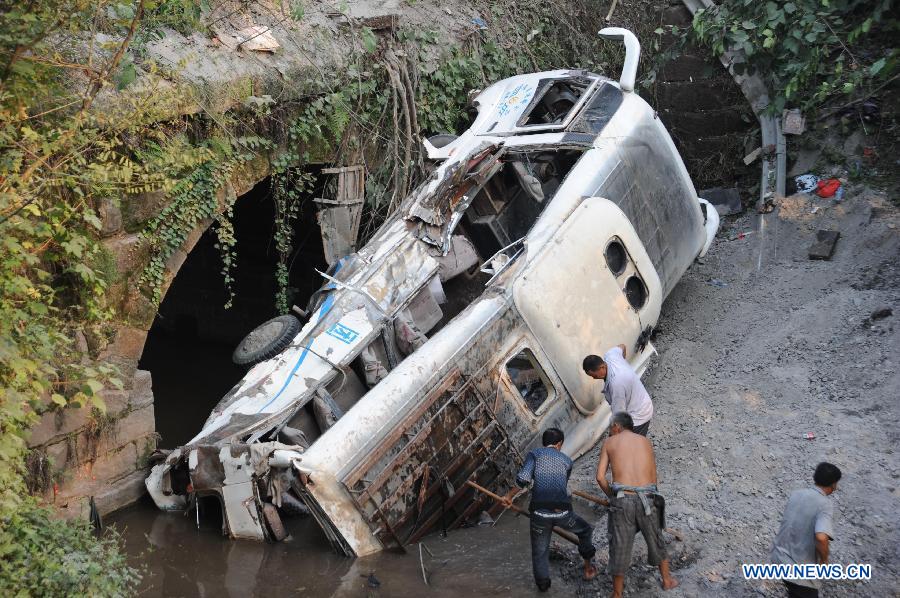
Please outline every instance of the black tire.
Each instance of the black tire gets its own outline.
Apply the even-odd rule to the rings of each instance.
[[[251,331],[238,345],[232,355],[233,363],[240,365],[251,365],[272,358],[286,348],[301,329],[301,322],[292,315],[288,314],[271,319]]]
[[[430,143],[436,148],[442,148],[448,145],[457,139],[459,137],[457,135],[443,133],[432,136],[428,138],[429,143]]]

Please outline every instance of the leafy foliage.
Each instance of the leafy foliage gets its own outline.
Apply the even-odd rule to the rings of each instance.
[[[846,99],[870,95],[877,87],[896,78],[898,55],[895,45],[900,22],[892,13],[893,0],[795,0],[785,1],[727,0],[714,7],[699,11],[694,18],[692,36],[719,55],[730,49],[744,50],[747,62],[733,65],[738,75],[746,72],[759,74],[771,90],[771,111],[778,113],[789,104],[806,109],[818,107]]]
[[[4,513],[0,519],[0,594],[7,596],[120,596],[133,593],[141,577],[135,571],[128,567],[123,556],[118,550],[118,538],[112,531],[100,539],[94,537],[87,523],[71,523],[58,520],[46,509],[39,507],[33,499],[28,498],[14,510]]]
[[[230,306],[234,294],[231,270],[235,262],[234,249],[235,239],[231,220],[234,197],[226,197],[220,202],[220,192],[236,165],[253,157],[252,151],[269,145],[268,141],[255,137],[245,137],[227,143],[211,141],[192,148],[200,162],[187,173],[180,172],[184,167],[183,161],[173,165],[173,170],[167,174],[167,180],[178,180],[169,192],[170,201],[160,214],[149,222],[140,235],[151,253],[140,278],[140,282],[156,304],[160,303],[162,291],[165,285],[166,263],[178,251],[182,249],[189,235],[202,225],[205,220],[217,222],[217,246],[223,259],[223,276],[229,296],[226,306]]]

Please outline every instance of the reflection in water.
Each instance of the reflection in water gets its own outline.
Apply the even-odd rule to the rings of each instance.
[[[390,551],[359,559],[350,559],[333,553],[315,521],[310,518],[294,518],[285,521],[293,540],[276,544],[227,539],[221,535],[220,513],[204,500],[199,530],[192,516],[161,512],[146,498],[142,502],[112,515],[109,520],[122,534],[130,562],[143,570],[143,580],[138,594],[143,597],[195,596],[213,598],[304,596],[346,598],[381,596],[418,598],[427,595],[441,598],[475,594],[483,596],[537,595],[531,576],[527,521],[507,513],[495,527],[477,527],[452,531],[445,539],[436,533],[423,541],[435,555],[423,557],[430,583],[427,587],[423,581],[417,546],[411,546],[405,555]],[[576,588],[563,585],[558,567],[554,572],[555,581],[550,593],[541,596],[570,596]],[[573,564],[557,562],[560,567],[570,567],[576,576],[580,561],[575,552],[567,546]]]

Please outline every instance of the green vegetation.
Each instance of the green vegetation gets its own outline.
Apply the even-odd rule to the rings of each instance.
[[[112,533],[98,539],[92,533],[87,523],[67,523],[54,518],[52,513],[35,505],[33,499],[27,499],[16,509],[3,515],[3,531],[0,535],[0,593],[4,596],[119,596],[131,594],[139,580],[137,573],[127,565],[117,546],[118,538]]]
[[[896,44],[900,23],[893,11],[894,0],[792,0],[788,1],[726,0],[714,8],[700,11],[695,15],[691,37],[720,55],[731,48],[743,50],[748,62],[734,65],[738,75],[747,72],[759,74],[770,89],[772,112],[779,113],[786,107],[799,107],[804,110],[841,107],[867,99],[897,79],[898,51]]]

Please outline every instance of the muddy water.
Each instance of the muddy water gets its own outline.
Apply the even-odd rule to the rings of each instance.
[[[509,513],[501,517],[495,527],[480,526],[452,531],[443,539],[438,532],[422,540],[434,555],[422,554],[430,585],[423,582],[418,546],[410,546],[406,555],[387,551],[367,558],[350,559],[333,553],[313,519],[294,518],[286,522],[293,540],[277,544],[230,540],[221,536],[219,514],[211,513],[201,519],[199,530],[193,517],[160,512],[147,500],[111,515],[108,522],[121,532],[130,562],[144,571],[139,595],[143,597],[173,596],[228,597],[330,596],[335,597],[379,596],[420,597],[537,595],[531,576],[527,520]],[[554,586],[546,596],[572,596],[577,587],[564,584],[563,578],[571,579],[577,575],[577,553],[565,546],[569,559],[553,561]]]

